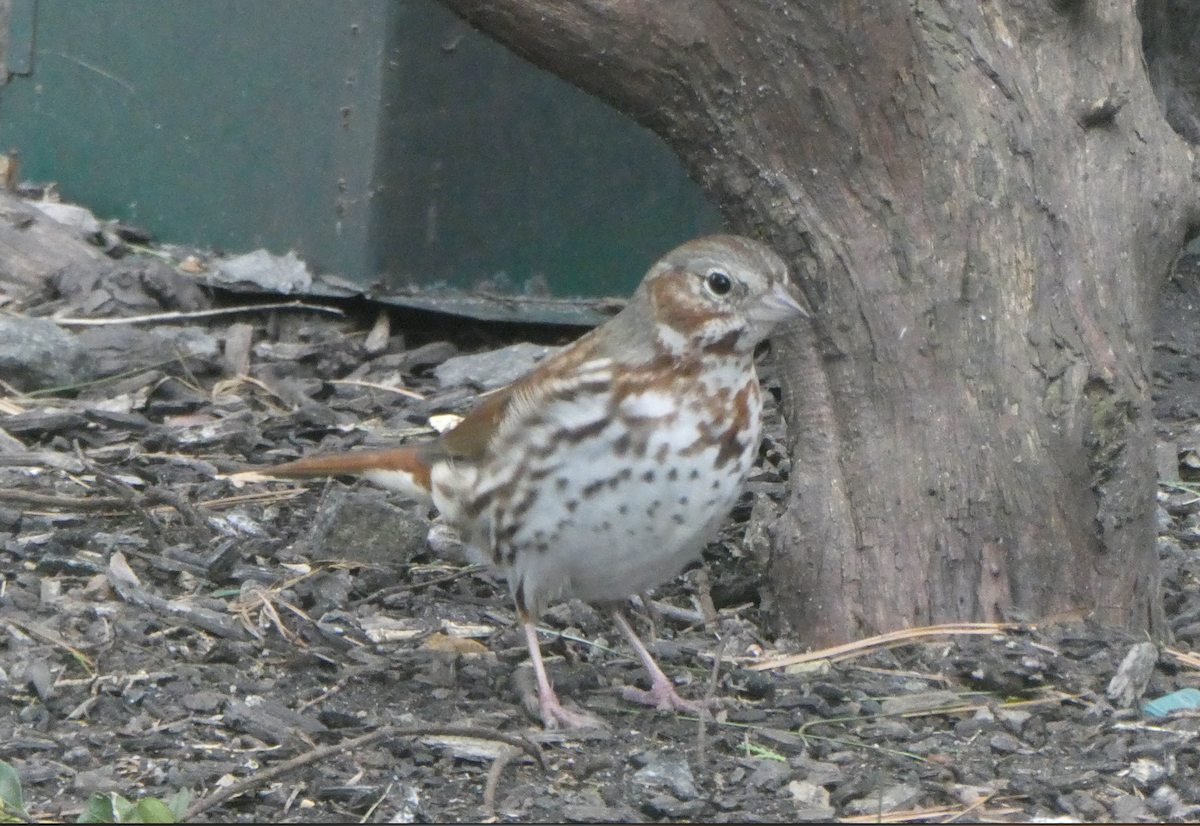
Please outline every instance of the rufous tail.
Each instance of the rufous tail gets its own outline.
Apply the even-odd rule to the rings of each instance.
[[[291,479],[330,476],[346,474],[364,477],[382,487],[399,492],[420,500],[429,500],[431,487],[430,468],[421,458],[418,446],[378,451],[362,451],[304,458],[262,471],[271,476]]]

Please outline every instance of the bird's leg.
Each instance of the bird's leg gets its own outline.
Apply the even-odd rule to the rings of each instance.
[[[521,616],[532,663],[535,673],[538,687],[540,711],[545,729],[568,728],[604,728],[604,723],[597,718],[587,714],[569,710],[562,705],[549,682],[541,655],[536,626],[532,618],[521,612]]]
[[[663,616],[657,605],[652,602],[649,592],[640,592],[640,599],[650,624],[650,638],[653,639],[657,637],[657,633],[656,624],[663,624]]]
[[[633,647],[651,680],[651,690],[646,692],[631,686],[624,689],[622,694],[625,699],[667,711],[679,711],[704,716],[708,714],[702,703],[685,700],[679,696],[670,680],[660,668],[649,651],[635,633],[624,614],[623,609],[614,607],[612,613],[614,619],[622,633]]]

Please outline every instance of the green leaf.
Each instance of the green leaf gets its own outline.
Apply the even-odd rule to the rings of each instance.
[[[156,798],[144,798],[138,801],[136,808],[136,823],[176,823],[177,819],[167,804]]]
[[[167,801],[167,805],[175,819],[175,823],[181,821],[191,802],[191,794],[189,790],[185,789],[181,789]]]
[[[125,823],[138,822],[136,819],[136,805],[122,796],[115,793],[109,793],[112,800],[112,806],[116,816],[115,822],[120,823]]]
[[[79,823],[118,823],[111,797],[107,794],[95,793],[89,797],[77,821]]]
[[[4,761],[0,761],[0,803],[24,813],[24,805],[22,789],[19,778],[14,768]]]

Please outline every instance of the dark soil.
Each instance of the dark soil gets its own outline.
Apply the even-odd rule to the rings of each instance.
[[[559,695],[608,720],[611,730],[583,735],[543,732],[529,706],[534,694],[507,589],[490,575],[426,545],[426,514],[363,486],[286,484],[238,473],[316,451],[389,443],[424,432],[430,414],[467,411],[477,402],[476,385],[443,386],[434,370],[453,355],[497,348],[531,332],[396,312],[390,336],[367,338],[376,310],[352,305],[349,319],[302,311],[274,311],[178,322],[214,346],[184,357],[146,349],[146,324],[92,329],[94,358],[111,357],[116,379],[50,395],[0,396],[0,759],[18,769],[31,815],[73,819],[94,791],[165,798],[187,788],[197,801],[295,758],[308,758],[195,817],[223,821],[714,821],[1088,821],[1189,820],[1200,816],[1200,719],[1187,713],[1151,719],[1141,702],[1200,684],[1200,660],[1183,653],[1200,646],[1200,499],[1187,485],[1200,463],[1200,282],[1193,258],[1164,289],[1156,346],[1155,397],[1162,444],[1161,539],[1166,604],[1176,643],[1153,654],[1126,697],[1106,693],[1123,659],[1140,640],[1067,616],[1039,625],[913,637],[762,671],[750,667],[802,650],[799,641],[774,638],[758,602],[757,525],[784,493],[788,467],[777,417],[771,416],[761,466],[706,566],[658,589],[657,656],[687,696],[719,698],[724,707],[709,725],[633,706],[618,698],[620,686],[642,681],[640,668],[607,618],[579,602],[554,607],[543,619],[543,646]],[[99,281],[86,290],[51,292],[21,310],[29,315],[97,313]],[[403,730],[342,752],[319,751],[385,727]],[[541,343],[562,343],[569,334],[540,330]],[[377,386],[401,386],[425,397],[413,398]],[[248,376],[231,375],[249,355]],[[526,738],[542,766],[514,738]]]

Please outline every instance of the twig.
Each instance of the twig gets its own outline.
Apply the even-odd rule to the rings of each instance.
[[[139,682],[156,682],[175,678],[176,674],[172,671],[160,671],[148,672],[144,670],[135,673],[127,673],[103,675],[96,675],[85,678],[60,679],[56,681],[55,685],[60,687],[69,686],[84,686],[93,687],[97,685],[109,683],[126,683],[126,687],[131,686]]]
[[[1182,664],[1195,668],[1200,668],[1200,656],[1193,652],[1186,653],[1170,648],[1164,648],[1163,653],[1170,656]]]
[[[196,628],[226,639],[244,640],[250,629],[245,627],[234,618],[210,609],[181,602],[171,602],[148,591],[135,581],[115,575],[114,568],[118,561],[127,567],[122,552],[116,552],[110,560],[107,578],[110,585],[124,601],[147,608],[172,621]]]
[[[0,488],[0,501],[9,502],[34,508],[49,508],[80,512],[87,512],[119,509],[123,511],[128,509],[129,499],[102,495],[79,497]],[[288,501],[302,496],[304,491],[300,489],[285,490],[236,495],[204,502],[198,506],[187,504],[188,508],[192,509],[194,518],[198,517],[198,509],[216,510],[250,502],[277,502]],[[208,529],[207,523],[190,523]],[[419,583],[411,587],[422,587],[431,583]],[[394,586],[391,590],[402,589],[410,586]]]
[[[515,749],[506,749],[494,760],[486,779],[483,801],[485,817],[489,819],[495,819],[497,815],[495,803],[496,790],[501,776],[504,770],[519,752]]]
[[[126,483],[103,470],[85,456],[77,444],[76,447],[80,460],[94,472],[98,481],[105,483],[122,497],[125,503],[136,509],[143,517],[152,532],[161,540],[161,533],[156,522],[151,525],[153,505],[168,505],[178,512],[186,524],[202,535],[202,543],[213,539],[213,533],[207,521],[192,504],[178,494],[166,488],[158,486],[151,486],[143,493],[136,492]],[[155,546],[154,550],[161,553],[163,549]],[[151,537],[152,546],[155,538]]]
[[[377,809],[386,799],[395,784],[395,781],[391,781],[379,797],[368,809],[359,820],[360,823],[365,823],[372,822],[371,819],[374,813]]]
[[[122,498],[97,496],[93,497],[77,497],[49,494],[45,494],[0,488],[0,501],[7,501],[38,508],[58,508],[79,511],[95,511],[121,507],[127,504],[127,500]]]
[[[195,507],[181,496],[174,492],[158,486],[148,488],[141,497],[143,503],[149,505],[163,504],[168,505],[178,511],[188,525],[203,535],[199,545],[212,539],[212,531],[207,522],[198,512]]]
[[[86,655],[70,645],[53,631],[8,616],[0,619],[0,622],[8,623],[26,633],[54,646],[58,647],[68,652],[88,671],[90,676],[95,677],[95,669],[93,661]]]
[[[698,611],[677,607],[669,603],[655,600],[644,600],[641,596],[637,596],[632,599],[633,604],[647,612],[657,612],[660,617],[683,623],[689,626],[702,626],[704,622],[703,615]]]
[[[298,768],[350,750],[363,747],[394,737],[409,737],[434,735],[457,736],[491,740],[507,743],[529,754],[545,769],[544,757],[537,745],[524,738],[484,728],[456,726],[411,726],[405,727],[385,726],[373,732],[340,743],[314,749],[299,756],[258,772],[232,785],[219,790],[193,804],[183,815],[181,822],[192,821],[199,815],[262,784],[269,782]]]
[[[945,808],[935,809],[896,811],[881,814],[875,813],[839,818],[838,823],[861,824],[888,823],[903,823],[913,821],[939,818],[959,813],[960,810]],[[997,822],[996,818],[1001,816],[1022,813],[1023,809],[1012,807],[985,809],[978,812],[983,822]]]
[[[718,646],[714,655],[713,664],[708,685],[702,703],[703,708],[709,708],[716,691],[720,666],[726,645],[726,639],[720,636]],[[698,719],[697,750],[697,762],[699,766],[704,767],[706,760],[706,749],[707,721],[704,714],[699,714]]]
[[[436,585],[455,580],[464,576],[473,574],[484,569],[484,565],[469,565],[454,572],[429,580],[401,585],[389,586],[372,593],[362,598],[349,602],[347,607],[351,610],[387,597],[416,590],[420,588]]]
[[[143,504],[139,496],[124,482],[108,473],[97,469],[96,480],[106,486],[118,495],[126,505],[141,515],[147,534],[147,540],[152,550],[158,554],[164,553],[166,546],[161,530],[157,522]]]
[[[899,630],[842,645],[803,654],[776,657],[747,666],[749,670],[760,671],[824,659],[836,661],[864,654],[874,649],[917,641],[929,637],[963,635],[994,635],[1036,626],[1017,623],[958,623]]]
[[[288,405],[288,402],[275,390],[262,380],[246,375],[241,375],[218,383],[213,387],[212,393],[215,401],[219,388],[225,393],[240,384],[247,384],[254,387]],[[280,408],[272,406],[272,412],[280,412]],[[263,403],[270,405],[268,400]]]
[[[299,705],[295,710],[301,713],[322,702],[326,699],[342,691],[354,676],[346,676],[333,685],[326,689],[316,697]]]
[[[544,627],[538,626],[537,631],[542,634],[587,646],[597,650],[612,654],[618,654],[617,650],[613,648],[591,640],[567,633]]]
[[[997,792],[993,791],[985,795],[982,795],[973,803],[961,811],[941,822],[946,823],[951,823],[956,821],[962,817],[983,806],[993,797]]]
[[[648,612],[655,611],[661,618],[674,621],[692,627],[700,627],[705,624],[704,615],[698,610],[682,608],[660,600],[644,601],[641,596],[636,596],[631,599],[634,606]],[[741,605],[719,609],[716,613],[718,619],[736,616],[741,612],[754,607],[755,603],[746,603]]]
[[[74,318],[50,318],[49,320],[61,326],[103,326],[192,319],[247,312],[254,312],[267,310],[294,309],[310,310],[344,316],[344,312],[338,308],[295,301],[291,302],[251,305],[185,312],[171,312],[119,318],[92,319]]]
[[[284,625],[267,593],[260,588],[252,588],[249,593],[259,600],[264,612],[275,625],[284,640],[300,647],[307,647],[307,643],[300,639]]]
[[[855,665],[849,667],[855,670],[895,677],[904,677],[940,683],[948,687],[954,685],[954,681],[946,675],[940,673],[934,674],[927,674],[915,671],[899,669],[890,669]]]
[[[284,490],[239,494],[205,501],[201,506],[207,510],[213,510],[253,502],[269,503],[286,501],[301,497],[304,493],[304,489],[290,489]],[[227,477],[217,476],[218,479]]]
[[[711,585],[706,568],[701,567],[696,573],[695,577],[698,601],[704,622],[705,630],[711,633],[715,631],[716,626],[717,614],[711,595]]]
[[[176,357],[97,379],[78,383],[34,390],[23,394],[23,398],[31,399],[54,395],[60,393],[94,387],[116,382],[126,378],[151,372],[179,362],[181,357],[177,353]],[[185,356],[181,358],[199,358],[196,356]]]
[[[345,379],[346,380],[327,380],[329,384],[337,385],[341,384],[354,386],[358,386],[392,392],[417,400],[425,400],[425,395],[399,387],[390,386],[379,383]]]

